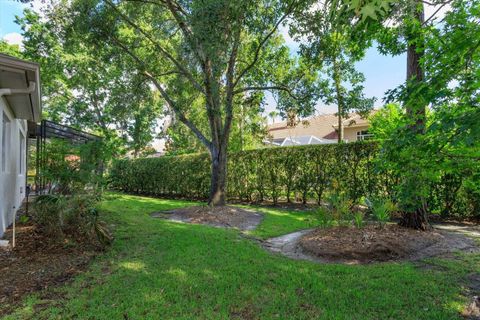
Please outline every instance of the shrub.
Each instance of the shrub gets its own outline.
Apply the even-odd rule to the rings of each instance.
[[[331,213],[335,221],[340,225],[345,226],[349,226],[351,222],[351,209],[353,202],[345,196],[337,193],[333,193],[328,196],[328,206],[327,204],[328,209]]]
[[[316,212],[319,223],[319,227],[322,228],[329,228],[335,225],[335,220],[331,212],[331,211],[324,207],[319,207]]]
[[[68,237],[78,241],[95,244],[106,245],[112,241],[112,237],[105,223],[99,219],[98,211],[95,207],[98,200],[93,194],[87,194],[68,196],[56,194],[39,195],[34,202],[34,210],[33,219],[43,232],[48,235],[57,240]]]
[[[371,200],[367,198],[365,201],[371,212],[374,217],[377,221],[381,227],[384,227],[386,223],[390,220],[391,215],[396,209],[396,208],[392,201],[388,199],[379,198]]]
[[[58,195],[54,195],[48,194],[38,196],[33,203],[34,214],[33,215],[33,220],[41,229],[45,234],[54,238],[63,238],[64,213],[65,209],[65,204],[64,197]]]
[[[369,142],[359,142],[339,145],[318,145],[251,150],[229,154],[227,190],[230,198],[252,201],[260,201],[267,200],[276,201],[293,199],[292,194],[298,194],[303,202],[314,196],[319,204],[326,193],[332,191],[332,178],[338,181],[337,191],[356,201],[371,188],[381,188],[371,162],[377,151],[377,144]],[[210,183],[210,160],[208,154],[192,154],[177,156],[167,156],[156,158],[114,160],[109,176],[110,187],[128,192],[159,196],[180,197],[195,199],[208,199]]]
[[[363,227],[365,223],[364,224],[364,220],[365,214],[364,213],[360,211],[356,211],[353,216],[354,218],[354,225],[359,229]]]
[[[374,195],[385,194],[394,199],[399,199],[398,186],[401,180],[398,171],[378,165],[379,147],[376,142],[356,142],[346,144],[316,145],[274,148],[269,148],[230,153],[228,163],[227,192],[228,198],[251,202],[269,200],[273,202],[282,201],[292,201],[294,195],[300,195],[299,199],[304,202],[314,200],[320,205],[328,194],[335,193],[341,194],[355,203],[365,194]],[[192,199],[207,199],[209,194],[210,180],[210,160],[208,154],[191,154],[178,156],[166,156],[157,158],[127,159],[114,161],[109,174],[110,187],[130,193],[137,193],[154,196],[177,197]],[[457,172],[455,180],[448,178],[448,173],[438,170],[440,178],[432,185],[425,186],[430,192],[429,207],[432,212],[443,212],[447,215],[459,213],[464,216],[477,214],[480,203],[480,193],[477,187],[480,174],[467,171]]]
[[[51,139],[45,145],[45,152],[48,156],[42,163],[40,167],[39,179],[42,183],[48,185],[48,193],[58,193],[66,195],[85,191],[87,189],[97,189],[101,187],[103,183],[102,172],[102,167],[105,156],[103,149],[103,144],[99,141],[91,142],[84,144],[71,144],[66,141],[57,139]]]

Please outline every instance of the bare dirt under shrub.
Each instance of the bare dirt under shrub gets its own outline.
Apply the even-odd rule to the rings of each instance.
[[[302,236],[299,240],[299,245],[306,253],[327,261],[354,263],[363,263],[402,260],[416,260],[428,257],[450,254],[456,250],[474,251],[478,249],[473,240],[463,235],[437,230],[425,232],[401,227],[394,223],[383,228],[373,225],[368,225],[361,229],[346,227],[339,227],[324,229],[319,228]]]
[[[163,218],[175,221],[179,221],[197,224],[205,224],[220,227],[226,227],[237,228],[241,230],[253,230],[263,220],[263,215],[257,212],[251,211],[237,207],[229,206],[212,207],[206,206],[193,206],[167,211],[157,212],[152,214],[153,217]]]
[[[92,247],[85,247],[78,244],[53,242],[37,230],[35,226],[30,223],[17,225],[16,232],[16,248],[0,248],[0,316],[9,313],[17,304],[21,303],[22,297],[30,293],[41,292],[41,299],[49,299],[47,289],[58,286],[67,281],[80,272],[86,269],[88,263],[96,253]],[[6,231],[4,238],[11,241],[12,237],[12,232],[11,228]]]

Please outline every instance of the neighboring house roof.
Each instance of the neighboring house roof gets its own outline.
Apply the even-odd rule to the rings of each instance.
[[[0,96],[3,96],[14,113],[15,118],[24,119],[37,122],[40,121],[41,113],[40,78],[40,73],[38,64],[15,58],[4,54],[0,54]]]
[[[282,139],[296,137],[313,136],[316,138],[330,140],[334,140],[338,138],[337,130],[338,126],[338,117],[334,114],[327,114],[323,115],[319,115],[308,118],[302,121],[295,126],[294,127],[288,126],[286,121],[272,124],[268,126],[269,135],[274,139],[270,141],[277,139]],[[363,119],[359,114],[351,114],[350,117],[343,121],[345,130],[347,128],[367,127],[369,124],[367,119]]]
[[[314,135],[315,137],[327,139],[336,139],[336,134],[333,125],[337,119],[336,115],[330,114],[326,115],[320,115],[309,118],[305,121],[298,124],[294,127],[287,126],[287,121],[284,121],[270,125],[269,124],[268,130],[271,135],[275,138],[284,138],[294,136],[309,136]],[[331,135],[333,131],[334,135]]]
[[[267,144],[269,144],[277,146],[296,146],[302,145],[325,144],[332,144],[337,142],[336,140],[332,139],[324,139],[316,137],[312,135],[310,136],[288,137],[269,140],[267,140],[263,141]]]
[[[358,114],[353,114],[348,118],[342,121],[345,128],[346,127],[353,128],[357,127],[361,127],[368,126],[369,124],[368,119],[363,118]],[[336,129],[338,128],[338,120],[337,123],[332,126]]]

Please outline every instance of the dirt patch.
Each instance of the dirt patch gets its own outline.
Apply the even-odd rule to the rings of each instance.
[[[480,298],[479,296],[475,296],[473,297],[472,297],[471,301],[467,306],[462,313],[462,316],[467,319],[472,320],[476,319],[476,320],[480,319]]]
[[[174,221],[179,221],[197,224],[205,224],[220,227],[236,228],[242,230],[254,230],[263,219],[263,214],[257,212],[251,211],[237,207],[229,206],[214,207],[204,206],[193,206],[169,211],[165,211],[153,213],[152,216],[166,219]]]
[[[353,264],[404,260],[417,261],[430,257],[440,256],[445,257],[453,257],[455,251],[472,252],[480,251],[474,240],[463,233],[436,229],[426,232],[403,228],[397,225],[391,224],[382,229],[372,224],[361,229],[342,227],[338,227],[326,229],[309,229],[296,232],[264,241],[262,245],[269,251],[277,252],[294,259],[308,260],[323,263],[340,263]]]
[[[16,248],[0,248],[0,317],[10,312],[22,302],[22,298],[28,294],[41,291],[41,298],[48,294],[47,289],[58,286],[68,281],[74,276],[85,269],[95,253],[93,248],[82,247],[77,244],[69,243],[54,243],[39,232],[33,224],[17,224],[16,233]],[[12,230],[8,229],[3,237],[11,242]]]
[[[428,257],[449,255],[455,250],[472,251],[477,249],[473,240],[459,234],[437,230],[426,232],[405,228],[392,224],[382,228],[372,225],[367,226],[361,229],[344,227],[339,227],[327,229],[317,229],[301,238],[299,244],[305,251],[315,256],[331,260],[359,263],[377,262],[399,260],[416,260]]]

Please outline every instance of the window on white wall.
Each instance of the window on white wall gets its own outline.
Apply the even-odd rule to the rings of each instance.
[[[19,131],[19,174],[23,174],[25,171],[25,149],[26,151],[25,144],[25,138],[23,133],[20,129]]]
[[[10,149],[10,121],[6,114],[4,112],[2,115],[2,134],[1,165],[2,172],[7,172],[8,170],[8,163],[9,159],[8,157],[8,153]]]
[[[357,141],[370,140],[373,136],[374,135],[367,130],[357,131]]]

